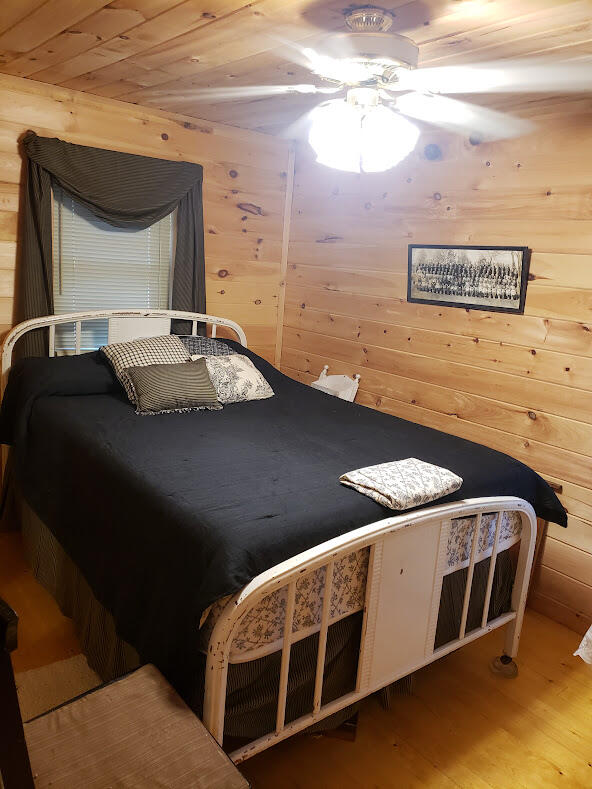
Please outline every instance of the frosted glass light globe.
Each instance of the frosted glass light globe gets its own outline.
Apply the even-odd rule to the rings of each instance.
[[[309,142],[316,154],[318,162],[331,168],[353,172],[380,172],[394,167],[413,150],[419,137],[419,130],[412,123],[383,105],[364,107],[353,105],[343,100],[336,99],[326,102],[315,109],[312,114]]]

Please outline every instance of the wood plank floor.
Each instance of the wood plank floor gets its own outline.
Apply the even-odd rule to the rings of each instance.
[[[80,648],[71,620],[63,616],[50,594],[36,581],[24,557],[20,532],[0,532],[0,596],[19,614],[18,637],[18,648],[12,654],[13,666],[15,673],[39,667],[80,653]]]
[[[488,660],[500,652],[502,635],[495,632],[417,673],[413,696],[395,697],[390,711],[384,711],[373,697],[362,708],[355,742],[321,737],[297,736],[244,763],[240,769],[257,789],[383,789],[412,787],[523,788],[554,787],[592,787],[592,668],[572,655],[581,637],[532,610],[527,612],[519,658],[519,678],[510,681],[490,674]],[[0,593],[20,614],[20,645],[13,658],[16,672],[71,656],[80,650],[70,623],[59,612],[54,602],[34,579],[23,558],[19,534],[0,534]]]

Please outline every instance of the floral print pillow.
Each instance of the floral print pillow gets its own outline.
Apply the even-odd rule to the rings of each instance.
[[[206,363],[211,380],[216,390],[218,401],[223,404],[270,398],[275,394],[270,385],[248,357],[240,354],[233,354],[225,356],[206,356]]]

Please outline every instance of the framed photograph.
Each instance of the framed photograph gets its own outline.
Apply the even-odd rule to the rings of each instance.
[[[419,245],[413,244],[408,247],[408,280],[407,301],[427,304],[523,314],[527,285],[531,250],[527,247]]]

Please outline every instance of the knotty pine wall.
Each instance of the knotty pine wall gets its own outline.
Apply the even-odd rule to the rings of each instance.
[[[562,487],[561,500],[570,513],[568,530],[550,525],[531,605],[582,633],[592,621],[592,151],[592,111],[567,114],[563,104],[540,115],[540,131],[520,140],[474,146],[460,137],[425,132],[415,154],[388,174],[357,176],[317,166],[307,145],[298,146],[290,238],[281,364],[283,372],[308,383],[328,364],[332,373],[362,374],[358,402],[434,428],[480,442],[518,458]],[[533,249],[525,315],[511,315],[406,303],[407,243],[526,245]],[[428,161],[422,153],[427,143],[439,144],[442,155],[439,161]]]
[[[291,182],[292,160],[288,143],[269,136],[93,96],[24,79],[0,75],[0,332],[2,336],[15,321],[14,306],[19,198],[22,181],[22,162],[18,148],[18,138],[29,128],[44,136],[56,136],[71,142],[150,156],[198,162],[204,166],[204,216],[208,312],[235,319],[245,328],[250,347],[274,361],[278,321],[278,307],[283,280],[282,256],[287,185]]]

